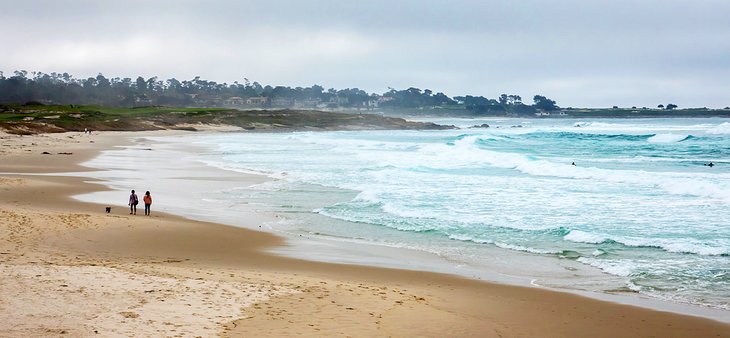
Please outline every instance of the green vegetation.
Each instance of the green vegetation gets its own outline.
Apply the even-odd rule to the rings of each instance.
[[[390,110],[440,108],[450,110],[463,110],[466,114],[479,115],[530,115],[540,110],[558,109],[554,101],[539,95],[534,96],[534,105],[524,104],[520,96],[503,94],[497,99],[488,99],[482,96],[457,96],[452,99],[443,93],[435,93],[429,89],[410,88],[403,90],[391,89],[383,94],[369,93],[357,88],[336,89],[332,88],[325,90],[323,86],[295,87],[263,85],[244,79],[243,83],[235,82],[231,84],[204,80],[199,77],[189,80],[180,81],[174,78],[163,81],[154,77],[147,79],[139,77],[134,81],[130,78],[107,78],[102,74],[84,79],[77,79],[68,74],[15,71],[12,76],[6,77],[0,71],[0,104],[32,102],[46,104],[71,104],[116,107],[162,106],[193,107],[261,108],[266,109],[276,108],[334,110]]]
[[[77,79],[68,74],[16,71],[8,78],[0,71],[0,104],[6,104],[0,120],[18,126],[34,121],[35,126],[41,121],[49,128],[76,130],[90,127],[100,130],[133,130],[187,123],[204,123],[208,120],[228,124],[232,121],[245,128],[259,128],[259,120],[268,128],[287,126],[292,128],[315,127],[330,128],[349,119],[339,115],[332,115],[333,121],[316,120],[326,118],[324,110],[357,113],[358,119],[350,119],[350,123],[369,121],[359,113],[363,111],[376,111],[392,116],[476,117],[491,116],[536,117],[691,117],[730,116],[730,109],[680,108],[674,103],[660,104],[654,109],[644,107],[583,109],[560,108],[554,100],[542,95],[534,95],[531,103],[524,103],[520,95],[502,94],[494,99],[472,95],[449,97],[444,94],[412,87],[404,90],[391,89],[383,94],[368,93],[357,88],[337,89],[332,88],[325,90],[323,86],[294,87],[262,85],[247,79],[230,84],[204,80],[199,77],[189,80],[179,81],[173,78],[164,81],[153,78],[107,78],[101,74],[85,79]],[[142,123],[141,119],[149,119],[148,124]]]

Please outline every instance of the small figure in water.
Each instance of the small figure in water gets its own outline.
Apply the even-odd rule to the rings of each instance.
[[[710,164],[706,164],[706,166],[713,167],[714,166],[713,162],[708,163]]]
[[[576,166],[575,162],[572,162],[571,165]]]

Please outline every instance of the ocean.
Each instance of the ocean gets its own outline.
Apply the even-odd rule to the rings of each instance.
[[[279,216],[266,227],[289,235],[409,249],[430,253],[465,271],[486,270],[529,277],[534,285],[614,293],[633,293],[646,297],[730,311],[730,122],[722,119],[491,119],[427,119],[435,123],[455,125],[461,129],[438,131],[346,131],[278,133],[218,133],[155,138],[154,143],[191,144],[208,150],[189,160],[235,173],[257,173],[273,179],[253,185],[220,187],[199,198],[230,214],[229,223],[235,223],[235,206],[244,204]],[[486,123],[490,128],[471,128]]]

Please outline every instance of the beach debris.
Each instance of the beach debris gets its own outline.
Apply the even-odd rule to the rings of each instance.
[[[120,312],[119,314],[126,318],[138,318],[139,316],[139,314],[134,312],[128,311],[123,311],[125,312]]]

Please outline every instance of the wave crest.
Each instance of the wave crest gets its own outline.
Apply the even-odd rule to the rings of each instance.
[[[680,142],[686,140],[692,136],[690,135],[674,134],[668,133],[670,134],[657,134],[648,138],[647,141],[651,143],[673,143]]]
[[[706,131],[707,134],[720,135],[725,135],[730,134],[730,122],[725,122],[717,126]]]
[[[562,238],[565,240],[579,243],[594,244],[607,244],[616,243],[627,247],[644,248],[654,248],[673,253],[694,254],[702,256],[726,256],[730,255],[730,248],[722,243],[712,243],[700,242],[692,240],[647,238],[633,238],[617,236],[613,237],[608,235],[592,233],[579,230],[572,230]]]

